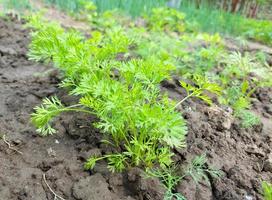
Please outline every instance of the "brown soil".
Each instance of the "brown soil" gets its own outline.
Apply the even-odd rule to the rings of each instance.
[[[112,174],[108,171],[104,162],[98,163],[92,172],[83,171],[83,165],[88,156],[102,154],[110,150],[100,143],[101,135],[89,122],[96,121],[95,117],[72,113],[63,115],[55,122],[58,134],[45,138],[39,137],[36,133],[34,128],[29,121],[33,107],[41,103],[42,98],[54,95],[58,95],[65,104],[73,103],[73,98],[68,96],[65,91],[57,89],[59,78],[58,73],[47,66],[27,61],[27,47],[29,40],[29,32],[23,29],[19,22],[0,19],[0,136],[6,135],[0,141],[0,200],[51,200],[55,197],[48,187],[49,184],[53,191],[67,200],[113,200],[117,199],[128,200],[139,199],[158,200],[162,199],[164,191],[157,179],[145,179],[140,176],[141,170],[135,168],[121,174]],[[272,114],[272,89],[262,89],[255,94],[256,99],[253,103],[253,109],[262,117],[263,125],[246,130],[239,127],[238,122],[230,117],[230,113],[215,107],[209,107],[198,101],[189,100],[182,109],[184,117],[187,119],[189,130],[186,149],[176,150],[176,160],[180,163],[187,163],[196,155],[206,153],[209,161],[209,165],[214,166],[224,171],[224,176],[219,180],[209,179],[210,184],[202,183],[196,186],[190,179],[184,181],[177,186],[177,191],[185,194],[188,200],[252,200],[261,199],[260,186],[262,180],[272,181],[272,124],[271,120]],[[183,95],[178,85],[166,82],[161,89],[168,92],[172,98],[181,99]],[[22,154],[10,149],[5,141],[9,143]],[[46,178],[47,186],[43,177],[44,173]]]

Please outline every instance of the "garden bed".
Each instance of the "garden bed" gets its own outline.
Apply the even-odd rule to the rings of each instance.
[[[29,38],[29,33],[19,21],[8,19],[0,19],[0,133],[2,137],[0,141],[0,195],[3,200],[34,200],[54,199],[53,191],[65,199],[88,200],[100,200],[121,199],[125,200],[142,199],[162,200],[165,191],[157,179],[147,179],[141,176],[142,169],[134,168],[121,174],[108,172],[107,162],[99,162],[91,172],[84,171],[83,164],[90,155],[100,155],[111,151],[108,146],[103,145],[100,141],[101,135],[98,130],[91,125],[89,121],[96,121],[96,118],[76,113],[67,113],[58,118],[55,123],[58,133],[45,139],[37,135],[34,127],[30,122],[30,115],[33,111],[33,107],[40,104],[43,98],[56,95],[61,99],[64,104],[69,105],[76,100],[69,96],[66,91],[56,88],[60,80],[59,72],[49,66],[28,61],[27,57]],[[181,150],[176,149],[174,160],[181,165],[188,163],[197,155],[206,153],[209,165],[222,170],[224,174],[221,179],[215,180],[209,176],[210,185],[203,181],[196,186],[192,179],[182,181],[175,189],[190,200],[206,200],[213,199],[224,200],[261,199],[261,180],[271,181],[272,173],[272,154],[271,150],[272,140],[272,89],[258,89],[254,94],[253,110],[260,118],[263,124],[247,129],[241,128],[237,120],[233,119],[228,111],[214,106],[208,106],[200,101],[191,99],[180,107],[188,126],[187,147]],[[174,82],[163,82],[161,90],[169,93],[170,98],[181,100],[184,96],[179,85]],[[13,145],[10,149],[7,144]]]

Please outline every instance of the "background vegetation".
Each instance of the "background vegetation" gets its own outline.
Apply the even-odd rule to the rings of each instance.
[[[191,27],[200,31],[225,34],[229,35],[242,37],[255,40],[259,42],[269,44],[267,45],[272,45],[272,22],[264,19],[255,19],[261,17],[270,18],[269,12],[265,12],[269,14],[265,16],[263,10],[269,10],[269,8],[272,4],[270,0],[253,0],[249,1],[241,0],[222,0],[218,1],[212,0],[192,0],[194,1],[186,0],[181,1],[179,0],[148,0],[150,1],[140,0],[135,1],[131,0],[91,0],[44,0],[44,2],[50,5],[53,5],[61,9],[69,12],[73,15],[78,15],[88,2],[93,2],[96,6],[99,13],[109,10],[119,9],[128,14],[135,17],[142,15],[144,13],[149,15],[152,9],[152,8],[164,6],[172,6],[184,13],[186,17],[186,20]],[[19,10],[28,9],[32,7],[28,0],[23,0],[19,1],[15,0],[0,0],[0,3],[2,1],[6,9],[15,8]]]

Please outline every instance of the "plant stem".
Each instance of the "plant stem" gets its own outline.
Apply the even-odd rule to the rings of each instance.
[[[87,110],[79,108],[74,108],[76,107],[83,106],[79,104],[75,104],[77,105],[73,105],[68,107],[63,108],[62,112],[63,111],[72,111],[79,112],[83,112],[91,114],[95,114],[96,113],[88,110]]]
[[[185,101],[196,93],[193,92],[192,93],[188,95],[180,101],[173,107],[176,108]]]

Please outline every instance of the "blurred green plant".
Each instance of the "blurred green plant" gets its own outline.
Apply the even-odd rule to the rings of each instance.
[[[162,185],[165,187],[166,191],[163,200],[174,200],[172,199],[181,200],[186,200],[186,199],[181,193],[177,193],[173,192],[178,183],[185,177],[177,175],[176,170],[177,172],[177,168],[176,166],[172,166],[170,167],[169,167],[161,169],[157,169],[147,170],[147,178],[150,177],[156,177],[160,179]]]
[[[241,36],[261,42],[271,46],[271,35],[272,23],[267,20],[263,20],[249,19],[237,13],[230,13],[217,8],[216,3],[212,4],[208,1],[204,1],[207,3],[201,3],[201,6],[196,6],[196,4],[189,1],[182,1],[179,8],[176,10],[172,9],[167,10],[166,6],[168,1],[164,0],[148,0],[150,1],[140,0],[135,1],[133,0],[72,0],[68,1],[64,0],[44,0],[45,2],[56,6],[61,9],[65,10],[74,15],[77,16],[84,10],[88,12],[85,8],[91,5],[97,8],[98,13],[104,13],[105,11],[118,10],[135,17],[144,15],[149,20],[154,20],[158,23],[153,23],[153,29],[161,28],[162,24],[168,23],[168,28],[173,28],[179,31],[183,32],[183,30],[194,31],[203,31],[211,33],[215,33],[219,32],[224,34],[228,34],[236,36]],[[14,6],[20,8],[24,5],[23,1],[27,2],[29,0],[21,0],[21,5],[13,3]],[[180,24],[174,24],[175,20],[184,21]],[[14,2],[18,2],[15,0],[3,0],[1,1]],[[181,13],[177,11],[177,10],[183,12]]]
[[[247,38],[255,40],[268,45],[272,46],[272,22],[267,20],[260,20],[250,19],[247,19],[243,20],[243,26],[241,27],[242,31],[242,34]]]
[[[175,187],[186,177],[191,177],[194,181],[196,183],[196,187],[198,187],[199,182],[204,180],[207,184],[210,184],[210,178],[218,179],[218,178],[222,177],[223,173],[223,172],[219,170],[212,167],[208,166],[207,162],[207,158],[205,154],[204,154],[197,156],[190,162],[186,168],[182,170],[182,174],[178,174],[177,172],[180,171],[176,165],[173,165],[169,167],[165,167],[157,169],[148,169],[146,173],[148,178],[149,177],[158,177],[162,184],[166,189],[166,192],[164,198],[164,200],[170,200],[174,199],[181,200],[186,200],[186,199],[183,195],[179,193],[175,193]]]
[[[149,28],[154,31],[163,31],[161,30],[168,31],[175,31],[181,33],[185,31],[185,27],[184,22],[185,15],[183,13],[171,8],[162,7],[158,8],[153,8],[151,14],[145,17],[146,21]]]
[[[216,179],[220,178],[223,174],[223,172],[219,170],[212,167],[209,167],[207,164],[207,158],[205,154],[201,154],[203,155],[197,156],[195,157],[189,165],[185,172],[187,176],[191,176],[193,179],[197,184],[202,180],[206,181],[206,183],[210,184],[209,177],[209,176]]]
[[[271,69],[262,63],[264,62],[258,63],[257,59],[247,53],[244,55],[238,52],[234,52],[226,56],[223,62],[227,65],[220,74],[220,80],[223,85],[225,89],[223,95],[219,99],[222,104],[228,105],[232,107],[234,111],[234,115],[242,120],[242,127],[249,128],[260,123],[260,119],[252,112],[248,110],[251,108],[251,97],[254,92],[259,88],[264,87],[270,87],[272,84],[270,77],[271,77],[272,73]]]
[[[270,184],[266,182],[262,182],[262,186],[263,192],[264,200],[272,200],[272,184]]]

